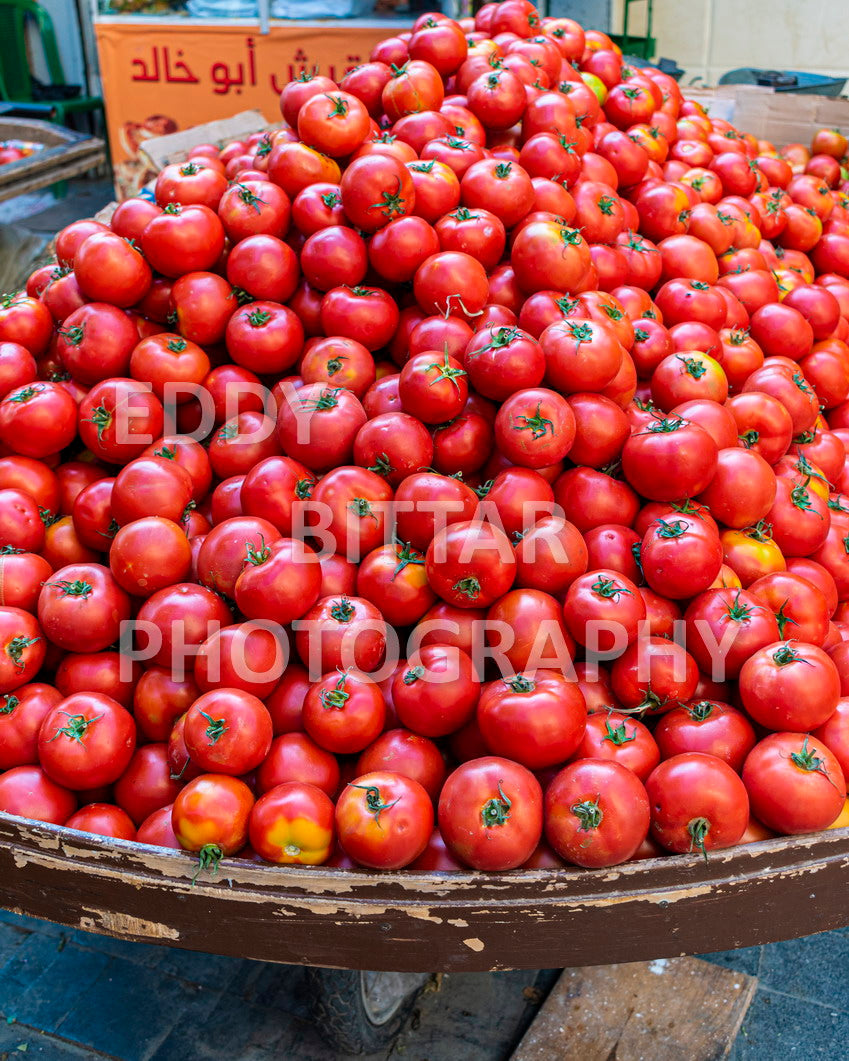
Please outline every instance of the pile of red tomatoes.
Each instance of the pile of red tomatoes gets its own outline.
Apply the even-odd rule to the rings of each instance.
[[[460,22],[425,14],[337,83],[306,74],[281,93],[282,126],[221,147],[200,145],[158,175],[154,198],[123,201],[108,224],[81,219],[57,235],[56,258],[0,303],[0,811],[106,836],[190,850],[208,866],[224,855],[286,863],[427,870],[608,865],[667,852],[697,852],[845,823],[849,749],[849,205],[841,164],[848,141],[831,130],[782,152],[708,115],[659,70],[628,68],[607,36],[562,18],[541,18],[527,0],[503,0]]]

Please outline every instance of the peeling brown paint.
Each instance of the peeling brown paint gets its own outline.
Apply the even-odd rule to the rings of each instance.
[[[144,937],[156,940],[177,940],[181,937],[179,931],[166,925],[134,917],[130,915],[108,910],[101,911],[91,910],[92,917],[80,917],[79,927],[88,931],[104,930],[108,933],[123,936]]]

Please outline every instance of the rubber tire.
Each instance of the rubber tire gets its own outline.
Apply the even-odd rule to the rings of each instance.
[[[383,1024],[375,1024],[370,1020],[363,1003],[360,971],[307,967],[306,971],[311,1013],[315,1029],[329,1045],[350,1054],[372,1053],[391,1046],[412,1012],[415,1002],[424,986],[424,982],[410,992],[390,1017]]]

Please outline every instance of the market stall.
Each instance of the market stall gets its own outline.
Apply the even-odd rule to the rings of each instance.
[[[94,22],[116,191],[123,198],[136,192],[153,174],[138,150],[146,140],[227,116],[238,110],[259,109],[269,122],[280,121],[278,98],[283,85],[306,70],[315,70],[337,81],[352,67],[366,60],[374,44],[388,35],[410,28],[411,19],[370,17],[296,21],[273,18],[264,30],[256,18],[217,18],[165,10],[156,14],[132,12],[97,14]]]

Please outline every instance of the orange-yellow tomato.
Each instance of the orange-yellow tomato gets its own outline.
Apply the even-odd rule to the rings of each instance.
[[[333,847],[334,835],[334,804],[325,792],[313,785],[295,782],[286,782],[272,788],[257,801],[251,813],[249,831],[251,845],[262,858],[275,863],[288,864],[317,865],[326,861]]]

